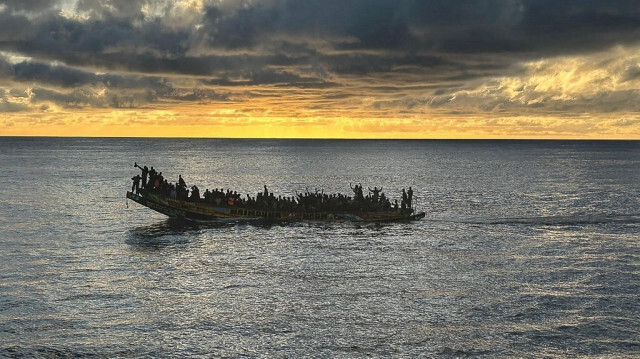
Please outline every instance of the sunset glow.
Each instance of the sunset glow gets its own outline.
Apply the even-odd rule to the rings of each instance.
[[[576,1],[558,3],[539,0],[497,0],[486,3],[435,1],[242,1],[134,1],[100,0],[11,2],[0,4],[0,136],[264,137],[291,138],[534,138],[639,139],[640,129],[640,5],[622,1],[596,3]]]

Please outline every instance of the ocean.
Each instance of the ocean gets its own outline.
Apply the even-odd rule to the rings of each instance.
[[[504,358],[591,357],[640,358],[640,141],[438,141],[20,138],[0,138],[0,357],[155,357],[180,358],[241,357],[256,358],[464,357]],[[350,184],[381,187],[388,197],[399,198],[401,189],[413,186],[417,207],[428,214],[419,222],[387,224],[313,223],[270,224],[224,223],[199,224],[176,222],[124,198],[133,176],[139,173],[133,162],[152,166],[173,182],[180,176],[202,189],[224,188],[254,194],[266,186],[277,195],[294,195],[297,190],[351,193]]]

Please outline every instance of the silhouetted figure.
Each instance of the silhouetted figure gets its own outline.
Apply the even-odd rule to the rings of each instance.
[[[136,167],[142,170],[142,175],[141,179],[142,183],[142,188],[145,188],[147,183],[147,178],[149,170],[147,167],[148,166],[141,167],[135,163],[134,162],[134,167]]]
[[[194,185],[191,190],[191,197],[190,197],[193,202],[198,201],[200,198],[199,190],[197,186]]]
[[[407,200],[408,199],[407,194],[404,188],[402,190],[402,198],[401,205],[402,209],[406,208]]]
[[[155,184],[155,180],[157,175],[157,173],[153,167],[153,165],[149,170],[148,176],[149,174],[149,179],[145,187],[148,191],[149,188],[153,189]]]
[[[132,177],[133,183],[131,192],[134,193],[139,194],[141,177],[140,175],[135,175],[137,176]]]
[[[289,197],[277,196],[269,191],[265,184],[254,198],[248,193],[245,199],[231,189],[216,189],[212,191],[206,189],[201,197],[197,186],[192,186],[190,191],[181,175],[175,185],[169,183],[163,177],[162,172],[158,172],[153,168],[142,167],[135,163],[135,167],[142,170],[142,176],[139,174],[131,178],[133,182],[131,192],[138,194],[144,189],[152,193],[157,193],[167,199],[210,204],[216,206],[237,207],[247,209],[267,211],[305,211],[316,212],[349,211],[372,212],[395,212],[405,214],[413,212],[412,205],[413,191],[411,186],[408,190],[402,189],[402,199],[390,199],[382,192],[383,188],[368,188],[368,194],[364,196],[362,184],[349,185],[355,195],[352,197],[339,193],[325,195],[324,190],[311,192],[307,189],[302,193],[296,192],[296,196]],[[144,179],[148,176],[148,182]]]
[[[355,188],[350,185],[352,189],[354,192],[354,197],[356,201],[363,201],[364,199],[364,198],[362,186],[360,183],[360,185],[356,185]]]
[[[372,198],[373,202],[378,202],[379,198],[379,194],[382,190],[382,186],[380,189],[376,189],[378,188],[376,187],[375,186],[373,190],[369,188],[369,191],[373,193],[373,194]]]
[[[382,209],[384,211],[389,211],[391,208],[391,204],[389,200],[390,199],[386,199],[382,200],[382,196],[381,195]]]

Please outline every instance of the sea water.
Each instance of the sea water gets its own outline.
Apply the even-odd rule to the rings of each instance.
[[[640,349],[640,142],[486,141],[394,141],[0,138],[0,356],[9,357],[319,357],[323,358],[396,357],[639,357]],[[382,187],[387,196],[398,199],[403,188],[413,187],[417,208],[428,213],[423,221],[379,225],[340,223],[242,224],[193,224],[176,222],[124,198],[131,185],[131,177],[139,173],[133,162],[154,167],[172,182],[181,174],[190,186],[230,189],[254,195],[265,185],[277,195],[291,196],[304,191],[351,194],[350,184]]]

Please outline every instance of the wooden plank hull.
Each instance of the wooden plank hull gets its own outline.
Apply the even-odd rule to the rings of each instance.
[[[128,191],[126,196],[133,201],[172,218],[184,219],[198,221],[316,221],[372,222],[392,222],[418,220],[425,217],[425,212],[414,213],[389,211],[381,212],[369,212],[347,213],[290,211],[269,211],[250,209],[238,207],[217,207],[207,203],[176,200],[153,194],[147,193],[143,196]]]

